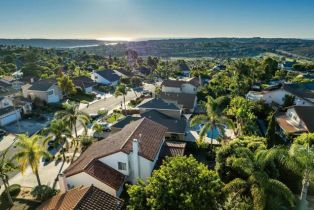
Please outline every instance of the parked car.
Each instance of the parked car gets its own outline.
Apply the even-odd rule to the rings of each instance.
[[[110,132],[111,130],[111,124],[109,124],[105,122],[99,122],[98,124],[102,126],[104,132]]]

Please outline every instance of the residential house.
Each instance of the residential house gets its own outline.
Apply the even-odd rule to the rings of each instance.
[[[56,80],[52,79],[43,79],[35,82],[31,84],[27,84],[22,87],[22,92],[24,97],[27,98],[31,99],[33,102],[36,98],[46,103],[59,103],[62,99],[62,92],[58,86]]]
[[[283,84],[281,88],[274,89],[272,90],[268,90],[259,92],[255,91],[250,91],[245,97],[249,99],[255,101],[263,100],[265,103],[270,104],[274,103],[279,105],[283,105],[285,95],[290,95],[295,97],[295,105],[304,106],[313,106],[314,102],[314,82],[308,82],[306,83],[301,83]]]
[[[65,178],[65,185],[70,187],[87,186],[93,185],[102,190],[114,196],[120,196],[123,189],[123,186],[126,181],[136,184],[138,179],[146,180],[151,174],[159,158],[159,154],[163,147],[167,147],[170,145],[164,144],[167,128],[147,118],[143,118],[127,125],[120,131],[112,134],[104,140],[96,142],[89,147],[88,147],[86,151],[64,171]]]
[[[93,89],[97,84],[90,78],[85,76],[80,76],[73,78],[73,82],[77,89],[78,89],[87,94],[88,94],[92,93]]]
[[[160,94],[160,98],[169,103],[173,103],[180,107],[181,107],[183,113],[194,113],[195,109],[197,106],[197,98],[196,94],[180,93],[161,92]]]
[[[61,189],[61,192],[44,202],[36,210],[88,210],[86,209],[95,210],[119,210],[123,209],[124,201],[111,195],[100,189],[92,185],[88,187],[83,187],[83,186],[68,190]],[[63,181],[62,177],[59,177],[59,182]],[[64,187],[61,183],[60,186]]]
[[[17,96],[13,97],[13,103],[15,107],[16,108],[21,110],[21,114],[23,115],[27,115],[32,113],[32,101],[30,99],[22,97],[23,96]]]
[[[287,109],[286,113],[281,113],[276,116],[276,120],[279,127],[279,135],[285,139],[290,135],[291,136],[296,136],[302,133],[307,132],[314,132],[314,107],[312,106],[294,106]]]
[[[0,99],[0,126],[4,126],[16,121],[20,119],[21,117],[21,113],[20,109],[14,107],[12,99],[9,97],[5,97],[1,96]]]
[[[189,80],[166,80],[162,82],[161,86],[162,88],[162,92],[171,93],[181,93],[196,94],[200,85],[200,84],[197,78],[193,78]]]
[[[92,72],[91,79],[95,82],[100,84],[116,86],[119,82],[120,78],[120,76],[116,74],[113,70],[109,69],[106,70],[96,71],[94,71]]]
[[[163,114],[173,118],[176,119],[181,119],[181,116],[182,112],[181,108],[173,103],[166,102],[166,101],[160,98],[148,98],[150,99],[146,99],[136,107],[140,110],[140,114],[143,114],[148,111],[152,110],[156,110]]]
[[[112,131],[115,132],[120,130],[125,127],[125,126],[131,122],[142,118],[145,117],[164,126],[168,128],[165,135],[165,139],[167,140],[180,141],[184,141],[185,139],[185,133],[187,124],[186,120],[183,116],[179,119],[171,117],[162,113],[161,112],[154,109],[145,112],[141,112],[143,113],[139,115],[130,115],[120,120],[111,126]]]

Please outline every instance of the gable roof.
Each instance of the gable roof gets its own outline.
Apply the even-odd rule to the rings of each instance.
[[[128,115],[127,116],[119,120],[110,127],[121,129],[130,123],[130,122],[135,121],[140,119],[142,117],[137,116],[139,117],[136,116]]]
[[[31,85],[28,89],[29,90],[41,91],[45,91],[49,90],[50,87],[58,83],[57,82],[55,79],[42,79],[37,81],[32,84]]]
[[[153,109],[158,109],[175,110],[180,110],[180,108],[173,103],[169,103],[164,100],[160,98],[153,98],[151,99],[147,99],[142,102],[142,103],[137,106],[138,108]]]
[[[72,189],[64,193],[60,193],[54,196],[40,205],[37,210],[80,210],[86,209],[101,210],[119,210],[123,208],[124,201],[109,194],[103,191],[92,185],[89,187],[84,188],[82,187]]]
[[[183,118],[179,120],[168,116],[156,110],[153,109],[146,112],[145,112],[139,116],[127,116],[111,126],[112,127],[116,128],[121,129],[131,122],[139,119],[143,117],[145,117],[164,126],[168,128],[167,132],[170,133],[184,133],[185,131],[186,126],[186,122]]]
[[[193,78],[189,80],[164,80],[161,85],[162,86],[171,87],[175,87],[179,88],[184,84],[190,84],[196,87],[200,86],[199,85],[199,83],[198,78]]]
[[[161,91],[160,96],[163,100],[170,101],[174,101],[178,104],[182,105],[182,107],[188,109],[192,109],[194,108],[194,104],[196,99],[196,94],[178,93],[168,93],[162,92]]]
[[[153,121],[145,118],[139,120],[132,122],[126,126],[120,131],[111,135],[104,140],[93,143],[86,151],[81,154],[79,158],[70,165],[64,172],[65,176],[70,176],[84,171],[88,169],[89,164],[93,161],[112,154],[119,152],[123,152],[129,154],[132,150],[132,145],[133,139],[140,139],[139,150],[139,155],[149,160],[153,161],[157,155],[160,148],[162,144],[167,128]]]
[[[114,82],[119,80],[120,78],[113,70],[109,69],[105,70],[98,71],[94,72],[96,73],[107,80],[111,82]]]
[[[74,85],[83,89],[90,87],[96,86],[97,85],[91,78],[84,76],[81,76],[73,78],[73,81]]]
[[[104,183],[109,186],[116,190],[119,190],[122,185],[123,185],[125,180],[125,176],[123,174],[108,166],[102,162],[96,159],[95,158],[84,170],[84,172]]]
[[[312,106],[295,106],[293,107],[301,120],[303,121],[306,126],[308,131],[310,132],[314,132],[314,107]]]
[[[141,116],[152,120],[168,128],[168,131],[166,132],[173,133],[185,133],[186,123],[186,121],[182,118],[179,120],[168,116],[156,110],[151,110],[142,114]]]
[[[313,99],[314,99],[314,82],[308,82],[304,83],[300,83],[284,84],[283,87],[284,90],[291,93],[292,94],[297,96],[306,100]]]

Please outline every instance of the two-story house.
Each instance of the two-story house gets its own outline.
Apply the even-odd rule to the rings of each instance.
[[[1,96],[0,99],[0,126],[4,126],[16,121],[20,119],[21,117],[21,112],[20,108],[16,108],[13,106],[13,102],[11,98]]]
[[[314,107],[312,106],[294,106],[287,109],[286,113],[282,113],[277,115],[276,118],[277,123],[280,129],[279,132],[280,136],[285,140],[288,135],[292,136],[296,136],[302,133],[307,132],[314,132]]]
[[[122,130],[111,135],[104,140],[99,141],[91,145],[86,151],[81,154],[79,158],[68,167],[64,172],[66,184],[70,187],[87,186],[93,185],[102,190],[114,196],[119,196],[123,190],[123,186],[126,181],[136,184],[138,179],[146,180],[151,174],[159,158],[160,153],[164,146],[169,146],[169,144],[164,144],[165,140],[165,134],[167,128],[153,121],[143,117],[142,119],[132,122],[125,126]]]
[[[162,91],[161,89],[160,97],[167,102],[176,104],[178,106],[182,107],[184,113],[193,113],[195,108],[197,105],[197,93],[199,89],[200,85],[199,79],[195,78],[193,78],[189,80],[165,80],[161,85]]]
[[[99,84],[108,85],[116,86],[119,83],[120,77],[116,72],[110,69],[106,69],[108,70],[94,71],[93,71],[91,75],[91,79],[95,82]]]
[[[59,103],[62,99],[62,92],[58,86],[56,80],[52,79],[43,79],[35,82],[31,84],[27,84],[22,87],[22,92],[24,97],[27,98],[31,99],[33,102],[36,98],[46,103]]]

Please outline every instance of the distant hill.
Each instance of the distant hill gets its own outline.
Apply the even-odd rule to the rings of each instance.
[[[6,45],[27,46],[37,47],[48,48],[64,48],[83,47],[94,46],[101,45],[105,43],[104,41],[92,40],[87,40],[67,39],[0,39],[0,45]]]
[[[155,40],[131,42],[119,43],[115,45],[99,45],[99,46],[81,49],[82,50],[100,55],[111,56],[124,56],[127,49],[132,49],[137,51],[139,55],[144,56],[173,57],[222,57],[227,58],[240,57],[255,56],[267,52],[271,52],[294,57],[299,57],[314,58],[314,40],[290,39],[278,39],[256,38],[200,38],[196,39],[179,39]]]
[[[0,39],[0,45],[19,45],[49,48],[70,48],[77,47],[77,50],[93,53],[104,56],[124,56],[127,49],[131,49],[136,50],[140,56],[176,57],[221,57],[225,58],[242,57],[255,56],[267,52],[272,52],[283,55],[287,55],[291,57],[298,57],[314,59],[314,40],[292,39],[250,38],[195,38],[193,39],[174,39],[152,40],[144,41],[122,42],[117,43],[94,40],[84,40],[66,39],[62,40],[42,39]]]

